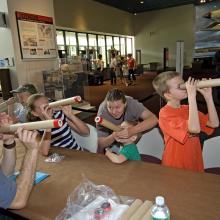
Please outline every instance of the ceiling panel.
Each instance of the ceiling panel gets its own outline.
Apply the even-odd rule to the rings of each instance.
[[[192,4],[196,4],[200,3],[200,0],[93,0],[95,1],[123,10],[132,13],[136,13],[148,11],[152,10],[156,10],[164,8],[172,7],[181,5]],[[211,0],[205,0],[208,1],[213,1]]]

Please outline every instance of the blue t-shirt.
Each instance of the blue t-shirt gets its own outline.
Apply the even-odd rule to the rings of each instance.
[[[1,170],[0,168],[0,207],[5,209],[9,207],[15,197],[16,193],[16,185],[15,181],[11,180],[5,176]]]

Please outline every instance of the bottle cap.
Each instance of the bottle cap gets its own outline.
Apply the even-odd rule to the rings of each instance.
[[[163,206],[165,203],[164,197],[160,196],[157,196],[155,200],[156,204],[156,205]]]

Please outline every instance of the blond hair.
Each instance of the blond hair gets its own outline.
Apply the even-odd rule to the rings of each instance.
[[[173,71],[165,71],[167,72],[163,72],[159,74],[159,75],[155,77],[152,83],[154,88],[159,95],[164,98],[164,93],[168,92],[169,91],[169,87],[167,83],[167,81],[168,81],[176,77],[180,76],[180,73]]]
[[[27,121],[40,121],[40,118],[36,116],[35,117],[32,113],[32,111],[35,111],[35,101],[36,101],[41,98],[48,98],[44,95],[40,94],[34,94],[30,96],[29,95],[27,102],[28,113],[27,114]]]

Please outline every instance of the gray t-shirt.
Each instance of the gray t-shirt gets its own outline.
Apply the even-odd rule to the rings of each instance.
[[[120,125],[123,121],[138,121],[141,117],[142,113],[146,110],[147,110],[145,106],[137,100],[129,96],[126,96],[126,101],[127,103],[124,115],[119,119],[116,119],[111,116],[108,111],[106,101],[104,101],[100,104],[99,108],[98,113],[97,115],[111,122],[116,125]],[[98,124],[96,124],[97,131],[98,133],[98,137],[105,137],[111,134],[113,132],[108,129]]]
[[[15,181],[11,180],[5,176],[1,170],[0,168],[0,207],[5,209],[9,207],[15,197],[16,193],[16,185]]]

